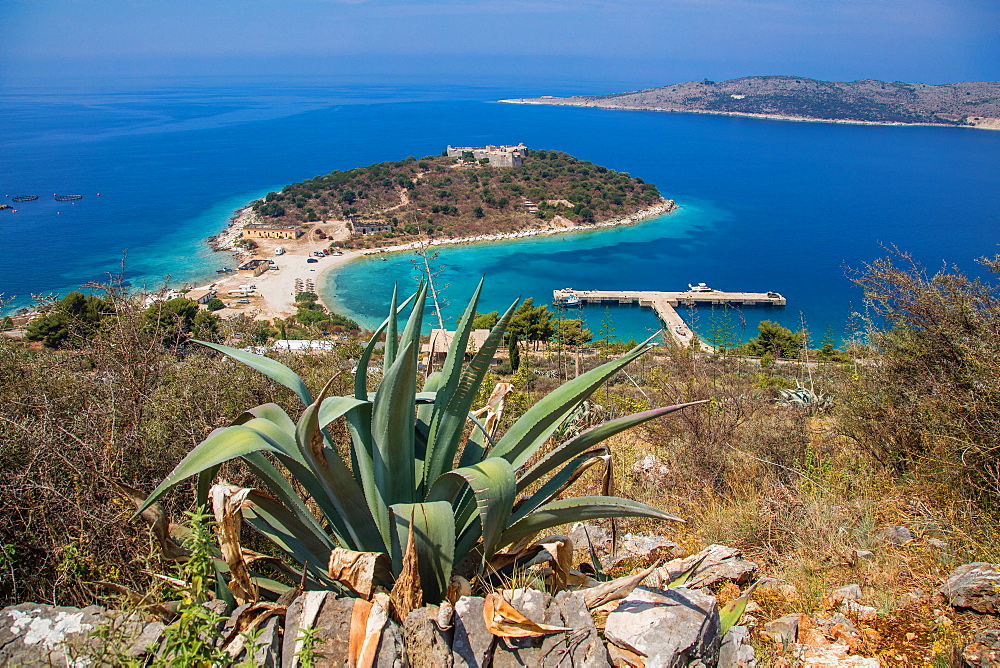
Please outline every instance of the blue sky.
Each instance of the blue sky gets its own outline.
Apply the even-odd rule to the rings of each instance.
[[[872,78],[932,83],[1000,79],[1000,0],[507,0],[19,0],[0,0],[0,76],[9,80],[40,75],[286,74],[393,73],[399,75],[451,75],[460,83],[507,77],[609,78],[654,84],[705,78],[721,79],[753,74],[789,74],[839,80]]]

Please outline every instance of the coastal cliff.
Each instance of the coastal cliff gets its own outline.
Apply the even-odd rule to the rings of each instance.
[[[722,81],[688,82],[636,91],[594,96],[524,98],[500,100],[507,103],[582,106],[612,109],[686,112],[751,116],[785,120],[818,121],[869,124],[961,126],[1000,130],[1000,82],[973,82],[936,85],[870,80],[835,82],[790,76],[754,76]]]

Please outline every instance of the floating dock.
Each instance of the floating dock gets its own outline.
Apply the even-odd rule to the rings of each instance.
[[[691,290],[676,292],[650,291],[624,291],[578,290],[567,288],[553,291],[553,301],[564,300],[570,296],[576,296],[583,304],[600,304],[604,303],[625,304],[636,304],[652,308],[662,323],[665,331],[669,332],[676,342],[683,346],[690,346],[694,338],[694,334],[675,310],[679,306],[718,305],[757,305],[786,306],[786,300],[780,293],[774,292],[755,293],[751,292],[733,292],[713,290]],[[701,341],[701,349],[712,350],[710,346]]]

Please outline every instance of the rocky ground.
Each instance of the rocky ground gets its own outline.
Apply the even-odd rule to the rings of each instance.
[[[983,629],[950,654],[938,652],[934,665],[1000,668],[1000,564],[972,563],[956,568],[934,592],[910,591],[904,604],[909,625],[888,626],[875,594],[855,583],[827,592],[822,614],[791,613],[769,619],[775,601],[795,602],[800,596],[793,585],[760,573],[757,566],[734,548],[713,544],[698,553],[663,561],[678,550],[670,540],[650,535],[623,535],[612,554],[610,533],[601,527],[577,524],[570,534],[579,541],[594,543],[609,564],[634,563],[637,575],[599,583],[574,570],[568,589],[554,595],[530,588],[499,590],[477,597],[457,589],[447,602],[410,611],[399,624],[382,611],[377,596],[371,602],[320,591],[303,592],[286,604],[261,603],[244,605],[219,620],[216,640],[237,661],[253,661],[253,665],[289,667],[303,650],[303,639],[288,629],[315,628],[319,666],[353,665],[458,667],[463,666],[617,666],[622,667],[691,666],[733,668],[757,666],[854,667],[910,665],[906,646],[923,642],[927,628],[949,628],[957,617],[970,616]],[[172,620],[145,614],[109,611],[95,606],[79,609],[26,603],[0,610],[0,662],[4,665],[113,665],[128,657],[138,661],[162,651],[164,624]],[[913,541],[904,527],[887,527],[886,543]],[[737,605],[749,588],[752,599],[743,611]],[[221,600],[205,604],[219,614],[225,611]],[[939,632],[936,643],[947,645],[947,632]],[[258,631],[248,646],[246,632]],[[858,561],[871,558],[859,550]]]

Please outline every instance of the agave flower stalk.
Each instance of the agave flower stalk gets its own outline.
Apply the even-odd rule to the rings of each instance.
[[[423,286],[401,305],[394,290],[389,316],[375,331],[356,367],[353,396],[328,396],[330,382],[315,398],[294,371],[272,359],[217,344],[201,342],[261,372],[294,392],[306,407],[296,421],[274,403],[246,410],[230,426],[216,430],[194,448],[148,497],[142,510],[184,479],[198,476],[198,504],[202,504],[221,464],[241,458],[259,478],[262,488],[246,492],[243,510],[246,521],[303,570],[313,587],[337,586],[325,568],[335,548],[388,554],[394,577],[400,574],[412,522],[419,574],[426,602],[441,602],[455,565],[473,554],[481,565],[500,550],[558,525],[600,518],[633,516],[678,521],[672,514],[639,502],[610,496],[558,497],[604,451],[599,444],[626,429],[693,404],[667,406],[615,419],[565,440],[529,466],[531,459],[559,427],[600,385],[647,350],[649,342],[562,385],[526,411],[499,439],[494,440],[471,414],[473,404],[518,302],[511,305],[467,364],[464,360],[482,287],[481,281],[459,322],[442,370],[428,376],[418,392],[418,352],[427,289]],[[381,334],[386,333],[382,380],[372,393],[368,387],[367,368]],[[350,434],[350,460],[342,459],[325,427],[343,418]],[[398,315],[412,302],[412,309],[401,334],[398,330]],[[307,498],[300,497],[289,481],[296,480]],[[313,514],[306,501],[313,501],[320,517]]]

